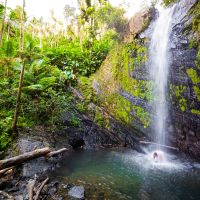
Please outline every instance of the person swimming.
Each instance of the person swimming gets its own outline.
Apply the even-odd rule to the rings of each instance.
[[[161,152],[155,151],[153,154],[153,158],[155,162],[162,162],[163,160],[163,153]]]
[[[153,155],[154,160],[156,160],[158,157],[158,153],[156,152],[154,152]]]

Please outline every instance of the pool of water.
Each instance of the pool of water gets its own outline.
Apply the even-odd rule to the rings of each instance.
[[[153,153],[148,150],[145,155],[132,150],[122,150],[114,151],[110,150],[108,151],[79,151],[73,152],[65,157],[61,163],[61,167],[54,173],[55,178],[60,178],[69,183],[73,183],[77,185],[84,185],[86,192],[86,198],[89,200],[101,200],[105,199],[110,200],[158,200],[200,200],[200,164],[189,161],[185,159],[181,159],[177,156],[164,153],[161,160],[157,161],[153,160]]]

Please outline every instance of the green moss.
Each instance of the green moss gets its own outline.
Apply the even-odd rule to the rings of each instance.
[[[87,110],[87,109],[83,102],[78,103],[76,105],[77,109],[81,112],[86,112]]]
[[[197,54],[195,62],[197,69],[200,69],[200,1],[197,1],[190,10],[189,13],[189,14],[192,18],[192,23],[188,26],[190,29],[189,31],[194,33],[193,36],[190,41],[190,47],[195,49],[197,50]],[[192,68],[191,68],[187,70],[187,73],[189,77],[190,77],[193,83],[193,89],[197,97],[197,100],[200,101],[200,90],[197,84],[200,83],[200,78],[196,70]],[[200,115],[200,111],[195,109],[191,109],[191,113]],[[193,107],[193,105],[190,106]]]
[[[195,62],[196,67],[199,69],[200,69],[200,1],[197,1],[190,10],[189,13],[189,14],[192,18],[192,23],[188,25],[189,29],[194,33],[192,38],[190,40],[190,47],[193,48],[197,49],[198,52],[197,55]]]
[[[200,48],[199,48],[196,59],[198,61],[200,61]]]
[[[129,123],[131,120],[130,112],[131,108],[131,103],[118,94],[117,93],[110,96],[110,101],[111,99],[112,103],[114,110],[113,108],[113,112],[112,114],[118,119],[126,123]]]
[[[81,93],[82,95],[81,99],[79,99],[78,104],[77,102],[76,107],[80,112],[85,113],[90,116],[91,119],[98,125],[102,127],[109,128],[109,117],[106,113],[104,114],[103,110],[100,109],[100,107],[96,106],[101,103],[98,100],[99,97],[97,95],[95,91],[92,86],[94,78],[91,76],[90,78],[84,77],[79,77],[79,80],[77,88]],[[77,121],[78,120],[75,120],[75,126]]]
[[[193,88],[199,102],[200,102],[200,88],[197,86],[193,86]]]
[[[152,90],[153,85],[151,81],[139,80],[135,79],[131,77],[131,72],[135,71],[136,67],[141,67],[147,60],[147,48],[142,45],[142,41],[135,40],[134,42],[128,44],[124,44],[119,46],[118,51],[113,58],[114,59],[113,64],[113,70],[115,78],[119,85],[119,89],[122,89],[131,94],[135,97],[138,97],[142,99],[150,101],[153,99]],[[118,95],[117,99],[118,97],[116,112],[118,116],[122,116],[123,120],[127,123],[135,119],[139,119],[145,128],[149,126],[151,119],[149,113],[142,108],[136,105],[132,104],[119,95]],[[130,110],[131,108],[135,116],[130,118]]]
[[[195,39],[191,38],[189,42],[189,47],[190,49],[194,48],[198,48],[198,41]]]
[[[189,15],[191,15],[193,17],[192,22],[192,29],[193,31],[198,33],[199,37],[200,35],[200,3],[198,0],[195,5],[194,3],[194,5],[190,10]]]
[[[189,69],[187,69],[187,73],[188,75],[191,79],[193,83],[193,84],[197,84],[200,83],[200,78],[197,73],[195,69],[191,68]]]
[[[195,62],[196,67],[200,70],[200,44],[198,47],[198,50]]]
[[[79,82],[78,87],[80,90],[83,96],[84,100],[86,103],[90,103],[91,102],[96,103],[97,99],[95,93],[95,92],[92,86],[93,79],[91,76],[90,78],[84,77],[79,77]]]
[[[197,1],[191,9],[190,8],[189,14],[192,18],[192,23],[188,25],[189,26],[185,28],[189,30],[187,31],[192,31],[194,34],[194,38],[193,36],[190,40],[190,44],[189,47],[197,49],[198,52],[197,55],[195,62],[195,64],[199,70],[200,68],[200,1]]]
[[[145,109],[141,107],[136,105],[132,105],[132,108],[134,112],[136,117],[140,120],[144,127],[145,128],[146,128],[150,125],[151,121],[151,118],[149,113],[145,111]]]
[[[175,97],[177,98],[181,97],[186,88],[186,86],[180,85],[175,85],[171,84],[170,87],[171,93],[174,94]]]
[[[71,124],[75,127],[80,127],[81,123],[81,120],[77,117],[74,115],[73,115],[70,120]]]
[[[102,127],[109,128],[109,118],[105,112],[104,114],[102,109],[101,111],[100,108],[96,107],[95,115],[94,120],[94,122],[98,125]]]
[[[192,109],[191,111],[193,114],[200,115],[200,110],[198,110]]]
[[[187,103],[186,99],[182,97],[179,101],[179,108],[184,112],[185,111],[187,107]]]
[[[138,80],[132,77],[134,70],[139,68],[143,66],[147,60],[147,50],[144,44],[145,41],[140,39],[135,39],[132,43],[128,43],[120,44],[116,45],[114,49],[110,52],[106,60],[98,72],[95,78],[100,84],[100,90],[103,91],[100,95],[100,100],[101,104],[105,107],[108,112],[118,120],[127,124],[140,123],[143,127],[147,128],[151,122],[151,118],[149,113],[145,111],[145,109],[137,105],[132,104],[131,102],[122,97],[119,93],[119,91],[123,90],[135,97],[138,97],[147,101],[151,101],[153,99],[152,90],[152,81]],[[101,116],[98,115],[97,117],[101,120]]]
[[[163,4],[166,6],[171,5],[169,4],[175,3],[178,1],[176,0],[163,0]]]
[[[104,123],[104,117],[102,113],[97,109],[96,109],[94,121],[95,123],[101,126],[102,126],[106,125]]]
[[[145,109],[139,106],[133,104],[125,99],[120,95],[118,93],[114,93],[109,96],[106,97],[106,103],[108,110],[116,119],[121,121],[125,123],[126,124],[128,124],[136,120],[138,123],[138,119],[139,120],[143,127],[146,128],[148,127],[151,122],[151,118],[149,113],[145,111]],[[131,112],[135,114],[131,116]]]
[[[150,101],[153,99],[152,90],[152,83],[151,81],[139,80],[136,79],[131,77],[131,73],[133,73],[136,68],[137,67],[141,67],[147,60],[147,51],[146,47],[142,46],[139,41],[135,40],[133,43],[125,44],[119,46],[119,50],[120,56],[118,55],[115,57],[113,57],[114,61],[112,62],[115,63],[115,64],[113,68],[113,74],[117,80],[119,84],[119,87],[129,93],[136,97],[142,98],[142,99]]]
[[[170,87],[170,95],[173,101],[173,103],[174,103],[179,106],[180,110],[184,112],[187,108],[188,107],[187,105],[187,101],[184,97],[183,94],[186,89],[186,86],[180,85],[175,85],[171,84]]]
[[[184,97],[183,94],[186,89],[186,86],[181,85],[179,86],[171,84],[170,87],[170,93],[171,99],[172,99],[174,104],[179,106],[180,110],[184,112],[185,110],[186,112],[186,109],[190,110],[190,108],[192,113],[196,114],[198,112],[194,109],[191,109],[191,108],[195,105],[191,104],[188,106],[188,102],[187,101]],[[193,89],[197,97],[198,101],[200,101],[200,91],[199,87],[195,84],[194,86],[193,84]],[[190,73],[192,72],[193,76],[193,80],[196,84],[197,83],[199,82],[195,80],[197,79],[196,77],[196,73],[195,73],[196,71],[191,70]]]
[[[88,78],[86,77],[79,77],[79,79],[77,87],[77,91],[80,92],[80,93],[82,100],[79,99],[78,103],[76,105],[77,109],[81,112],[84,112],[90,114],[92,116],[93,116],[95,111],[91,109],[89,105],[92,103],[96,104],[97,102],[97,97],[96,93],[92,87],[93,77]]]

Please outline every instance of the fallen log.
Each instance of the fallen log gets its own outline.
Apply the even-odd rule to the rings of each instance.
[[[43,149],[38,149],[33,151],[22,154],[18,156],[3,160],[0,160],[0,170],[2,169],[9,168],[9,167],[18,165],[27,161],[29,161],[36,158],[47,155],[47,154],[51,152],[52,151],[48,148],[41,148]]]
[[[46,157],[53,157],[59,154],[66,152],[68,149],[64,148],[61,149],[56,151],[53,151],[47,154]]]
[[[164,145],[157,143],[145,141],[140,141],[141,144],[149,144],[156,145],[162,147],[168,148],[174,150],[178,150],[176,151],[180,150],[178,148],[166,145]]]
[[[43,157],[47,157],[47,158],[55,156],[62,153],[66,152],[69,149],[63,148],[61,149],[56,151],[52,151],[48,148],[43,148],[41,149],[37,149],[33,151],[22,154],[18,156],[3,160],[0,160],[0,173],[1,175],[1,170],[3,175],[3,173],[6,173],[2,170],[8,171],[6,168],[12,167],[23,163],[43,156]]]
[[[34,199],[34,200],[38,200],[39,198],[39,196],[43,188],[49,180],[49,178],[46,178],[42,183],[36,193],[36,195]]]

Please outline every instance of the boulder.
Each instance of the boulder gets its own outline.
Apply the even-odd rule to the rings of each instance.
[[[36,174],[42,174],[50,170],[54,167],[55,164],[52,162],[47,161],[45,158],[41,157],[28,162],[27,162],[23,164],[22,175],[25,177],[32,177]],[[20,153],[21,154],[32,151],[37,148],[43,148],[49,146],[49,144],[34,140],[30,139],[20,139],[18,142]]]
[[[155,13],[155,9],[151,8],[146,8],[142,10],[134,15],[129,21],[125,29],[125,31],[124,38],[125,42],[132,42],[135,37],[139,34],[146,28],[147,28],[152,18],[154,13]]]
[[[75,186],[73,187],[69,190],[68,195],[74,198],[79,199],[84,199],[84,195],[85,191],[83,186]]]

